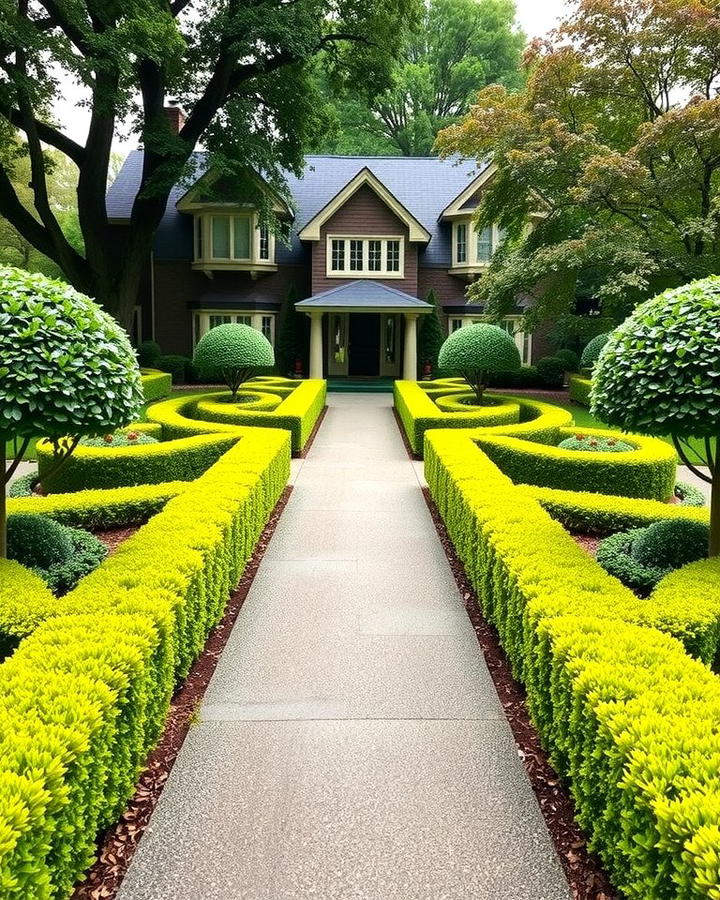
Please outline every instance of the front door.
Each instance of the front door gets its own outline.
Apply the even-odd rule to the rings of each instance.
[[[380,313],[349,313],[349,335],[348,350],[349,362],[348,375],[353,376],[378,376],[380,372]]]

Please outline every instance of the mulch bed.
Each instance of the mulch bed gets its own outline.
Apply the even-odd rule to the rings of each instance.
[[[106,547],[108,551],[108,555],[112,555],[116,551],[120,544],[136,533],[141,526],[136,524],[135,526],[121,527],[103,530],[93,531],[93,533]]]
[[[190,726],[254,579],[261,561],[291,493],[292,487],[287,487],[278,502],[236,589],[231,594],[223,618],[211,633],[201,655],[196,661],[184,683],[173,697],[163,736],[147,761],[147,765],[140,777],[136,792],[119,821],[99,839],[98,857],[83,882],[77,885],[72,896],[73,900],[112,900],[116,895],[174,764]]]
[[[604,538],[594,535],[588,535],[571,532],[570,533],[574,540],[591,556],[595,558],[598,546],[603,539]]]
[[[319,416],[311,434],[303,449],[297,452],[293,452],[293,458],[299,458],[304,459],[308,454],[312,446],[318,432],[324,420],[328,407],[325,406]]]
[[[587,850],[586,837],[575,820],[573,803],[568,792],[552,768],[527,711],[524,688],[513,679],[508,659],[500,644],[496,631],[482,616],[476,595],[456,554],[441,517],[427,488],[423,493],[481,648],[512,731],[522,760],[573,894],[574,900],[616,900],[616,895],[598,858]]]

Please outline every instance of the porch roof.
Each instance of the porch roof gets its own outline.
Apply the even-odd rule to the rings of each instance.
[[[357,280],[320,293],[294,304],[299,311],[327,311],[336,310],[366,312],[414,312],[419,314],[428,313],[433,309],[432,305],[413,296],[379,282],[368,280]]]

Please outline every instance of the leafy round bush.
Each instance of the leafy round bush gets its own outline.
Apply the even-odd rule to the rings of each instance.
[[[8,517],[7,528],[7,543],[8,557],[29,568],[38,569],[47,569],[52,565],[64,563],[72,554],[73,546],[66,527],[45,516],[30,514],[13,514]]]
[[[558,389],[563,387],[566,365],[563,359],[554,356],[541,358],[536,364],[539,382],[542,387],[552,389]]]
[[[192,366],[192,360],[188,357],[176,354],[160,355],[156,360],[155,367],[161,371],[171,374],[172,378],[174,384],[180,384],[189,381],[189,371]]]
[[[597,362],[601,352],[605,346],[610,336],[610,333],[603,333],[591,339],[582,352],[580,359],[581,367],[590,369],[594,367]]]
[[[66,528],[73,546],[73,550],[70,556],[62,563],[55,564],[39,574],[46,580],[50,589],[60,596],[73,589],[81,578],[93,571],[97,568],[107,555],[107,549],[103,543],[92,534],[84,530],[67,526],[60,526]]]
[[[144,368],[155,368],[158,360],[162,354],[160,345],[156,341],[148,340],[140,343],[137,349],[139,365]]]
[[[562,360],[565,366],[565,371],[574,373],[579,371],[580,365],[580,358],[576,352],[568,348],[564,348],[557,351],[554,355],[555,358]]]
[[[720,435],[720,276],[714,276],[665,292],[642,304],[613,332],[601,355],[595,370],[591,395],[593,415],[625,430],[657,435],[712,437]]]
[[[131,422],[136,416],[143,402],[140,374],[135,355],[126,334],[116,322],[93,301],[61,282],[9,267],[0,267],[0,430],[24,437],[41,434],[53,438],[82,433],[97,434]]]
[[[635,541],[644,528],[639,528],[611,535],[602,540],[598,546],[596,557],[598,563],[610,574],[616,577],[624,584],[643,596],[648,595],[659,581],[672,570],[668,568],[647,566],[635,559],[632,552]]]
[[[229,323],[212,328],[201,338],[196,347],[193,362],[202,377],[212,380],[220,379],[227,384],[234,396],[239,387],[257,368],[273,366],[274,362],[274,353],[271,345],[261,332],[247,325]]]
[[[503,329],[494,325],[482,323],[457,329],[444,342],[440,350],[438,363],[441,370],[453,374],[461,375],[474,388],[479,401],[486,386],[488,373],[513,372],[519,370],[521,366],[520,354],[513,338]]]
[[[633,446],[616,438],[609,438],[597,435],[587,435],[580,433],[565,439],[558,444],[559,448],[577,451],[608,453],[614,453],[631,451],[635,449]]]
[[[635,540],[633,546],[633,556],[643,565],[662,567],[674,569],[703,558],[707,556],[709,529],[707,525],[697,522],[675,519],[657,522],[642,531]]]
[[[157,439],[141,431],[127,430],[129,431],[118,431],[99,436],[84,438],[79,441],[79,445],[88,447],[113,448],[128,446],[133,446],[158,443]]]
[[[33,489],[38,480],[38,476],[37,472],[31,472],[15,478],[10,484],[7,490],[8,497],[15,498],[33,496]]]
[[[705,495],[695,486],[685,482],[677,481],[675,485],[674,492],[675,497],[680,501],[680,505],[688,506],[705,507]]]

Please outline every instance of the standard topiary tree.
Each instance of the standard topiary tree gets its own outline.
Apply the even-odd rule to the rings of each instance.
[[[0,557],[6,557],[6,521],[5,486],[16,470],[32,438],[45,435],[52,443],[59,466],[71,454],[82,434],[101,434],[130,423],[140,410],[143,400],[140,376],[135,354],[125,333],[115,321],[91,300],[63,283],[11,267],[0,267],[0,448],[5,448],[9,439],[19,439],[20,443],[9,468],[4,467],[4,478],[0,496]]]
[[[433,306],[433,311],[421,317],[422,319],[418,335],[418,350],[417,359],[421,371],[426,362],[430,362],[433,375],[437,375],[439,353],[444,341],[444,334],[438,313],[437,298],[435,293],[432,289],[425,300]]]
[[[272,346],[262,333],[248,325],[238,324],[223,324],[211,329],[201,338],[196,347],[193,362],[203,378],[211,380],[221,379],[228,385],[234,401],[241,384],[253,375],[255,369],[274,365],[274,355]]]
[[[720,555],[720,276],[712,276],[676,289],[669,290],[642,304],[611,335],[601,354],[595,369],[591,394],[591,412],[600,419],[625,430],[660,436],[671,435],[681,460],[699,477],[712,485],[710,545],[710,556]]]
[[[597,362],[601,352],[608,340],[610,333],[604,333],[596,336],[590,340],[583,350],[581,355],[580,362],[581,368],[586,369],[592,369]]]
[[[512,337],[503,329],[495,325],[482,323],[457,329],[444,341],[439,354],[439,366],[444,371],[462,376],[476,394],[478,405],[482,405],[488,375],[494,373],[518,371],[521,366],[519,351]]]

